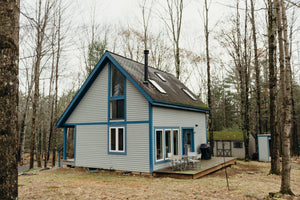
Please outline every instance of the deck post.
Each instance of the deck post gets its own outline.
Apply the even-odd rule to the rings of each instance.
[[[67,127],[64,127],[64,135],[63,139],[64,137],[63,146],[63,160],[66,160],[67,158]]]

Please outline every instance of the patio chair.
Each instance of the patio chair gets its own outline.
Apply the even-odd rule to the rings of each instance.
[[[172,155],[172,163],[171,161],[172,165],[172,170],[178,170],[176,169],[182,170],[182,156],[178,155]]]
[[[189,161],[188,161],[190,166],[191,164],[193,168],[198,168],[198,165],[200,165],[201,154],[197,154],[196,152],[190,152],[188,153]]]

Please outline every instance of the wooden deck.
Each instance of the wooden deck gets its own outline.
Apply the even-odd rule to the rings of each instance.
[[[224,158],[222,157],[213,157],[209,160],[201,160],[201,166],[198,168],[189,170],[179,171],[174,171],[173,172],[171,168],[166,168],[158,170],[153,172],[153,176],[158,177],[168,177],[182,179],[196,179],[206,175],[214,172],[218,170],[236,163],[237,159],[238,158],[232,157],[225,157],[225,164],[224,162]]]
[[[68,159],[66,160],[62,160],[62,165],[67,165],[69,167],[73,167],[74,165],[74,159]]]

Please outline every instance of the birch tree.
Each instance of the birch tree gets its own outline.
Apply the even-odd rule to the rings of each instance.
[[[0,73],[0,120],[0,194],[1,199],[18,199],[18,184],[17,161],[18,118],[18,90],[19,84],[18,80],[19,62],[19,25],[20,3],[18,0],[12,1],[0,1]]]
[[[279,140],[280,138],[277,129],[277,114],[276,116],[277,108],[276,100],[277,92],[277,75],[276,70],[277,72],[276,65],[276,48],[277,48],[275,39],[276,35],[276,18],[274,1],[268,0],[268,50],[269,64],[268,62],[269,68],[269,92],[270,90],[269,99],[270,102],[269,107],[269,113],[271,140],[271,165],[270,174],[280,174],[279,151]]]

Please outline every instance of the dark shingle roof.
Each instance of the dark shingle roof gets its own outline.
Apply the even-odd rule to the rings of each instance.
[[[166,95],[160,92],[150,83],[147,84],[143,83],[144,79],[144,64],[137,62],[119,55],[115,54],[111,52],[108,52],[115,60],[131,77],[154,101],[159,102],[169,103],[186,106],[190,107],[201,108],[206,112],[210,112],[208,106],[206,105],[172,74],[150,67],[148,69],[149,79],[155,80],[166,92]],[[186,88],[198,100],[194,100],[191,98],[181,89]],[[166,81],[161,80],[155,73],[158,73],[164,77]]]

